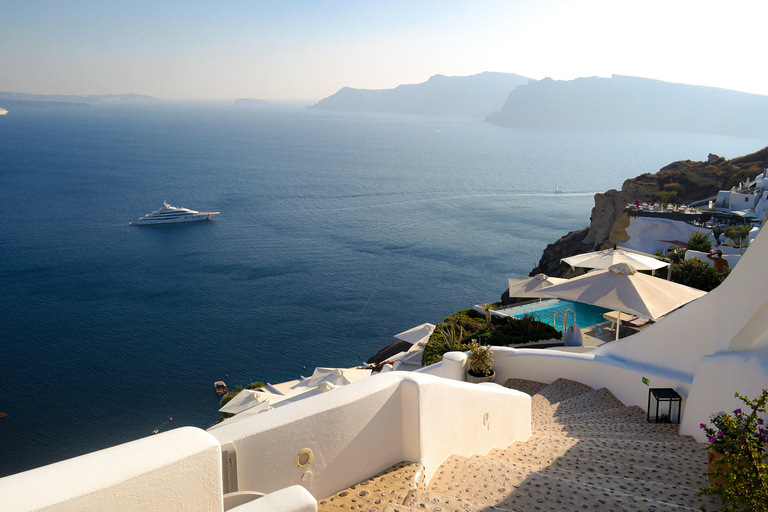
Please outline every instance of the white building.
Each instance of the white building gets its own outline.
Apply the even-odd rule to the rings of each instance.
[[[716,208],[725,210],[736,213],[738,212],[750,217],[757,219],[763,219],[768,211],[768,194],[765,193],[768,188],[768,168],[766,168],[762,174],[758,176],[752,181],[747,180],[746,182],[734,187],[730,190],[720,190],[713,206]]]

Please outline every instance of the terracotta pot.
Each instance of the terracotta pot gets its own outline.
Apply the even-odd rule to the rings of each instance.
[[[469,372],[467,374],[467,382],[473,383],[490,382],[494,382],[495,378],[495,373],[493,370],[490,375],[482,377],[477,377],[473,375]]]

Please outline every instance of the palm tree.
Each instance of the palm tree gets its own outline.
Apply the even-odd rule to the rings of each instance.
[[[493,308],[493,304],[489,303],[485,303],[480,306],[484,309],[486,318],[486,322],[489,329],[492,329],[491,312],[492,308]]]

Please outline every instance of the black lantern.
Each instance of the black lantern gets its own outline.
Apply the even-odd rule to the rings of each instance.
[[[650,388],[648,398],[647,421],[657,423],[680,423],[681,407],[682,398],[674,389],[668,388]],[[675,411],[672,405],[676,403],[677,406]]]

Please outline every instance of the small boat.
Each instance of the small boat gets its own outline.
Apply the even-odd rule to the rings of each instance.
[[[225,382],[221,381],[215,381],[214,384],[215,391],[217,395],[223,395],[227,394],[228,390],[226,385]]]
[[[564,192],[559,188],[559,183],[557,183],[556,186],[555,193],[560,193]]]

